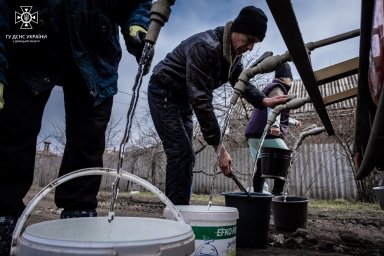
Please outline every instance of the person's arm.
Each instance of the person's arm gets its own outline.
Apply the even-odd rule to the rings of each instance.
[[[276,136],[280,136],[281,131],[280,128],[280,116],[282,115],[278,115],[275,120],[270,129],[270,134]],[[278,86],[271,90],[271,91],[268,95],[268,97],[275,97],[284,95],[284,91],[279,87]],[[269,108],[268,109],[268,118],[272,113],[273,109]]]
[[[229,154],[225,148],[223,144],[220,151],[219,163],[219,167],[224,175],[228,177],[230,177],[232,176],[231,172],[231,168],[232,160]],[[213,145],[216,153],[219,145]]]
[[[249,83],[248,83],[242,97],[247,100],[247,102],[254,106],[255,107],[261,109],[265,109],[263,108],[268,107],[272,108],[278,105],[286,103],[288,100],[288,96],[283,94],[283,95],[270,96],[266,96],[256,88],[253,84]]]
[[[291,126],[295,126],[297,128],[301,128],[302,124],[301,121],[298,120],[294,118],[289,117],[288,122],[289,125]]]
[[[132,9],[130,1],[122,1],[123,5],[115,6],[115,11],[117,14],[116,18],[118,23],[121,28],[121,32],[124,38],[125,42],[128,52],[135,56],[138,63],[140,60],[141,56],[144,45],[144,39],[148,29],[150,21],[150,10],[152,5],[152,1],[148,0],[142,0],[140,1],[135,1],[138,2],[136,7]],[[129,13],[126,11],[131,9],[132,11]]]
[[[221,135],[219,123],[214,112],[213,101],[213,91],[215,87],[214,81],[212,77],[212,69],[217,65],[216,52],[211,46],[203,43],[200,43],[185,50],[186,60],[185,67],[187,92],[189,101],[193,109],[200,126],[201,131],[205,141],[210,145],[219,145]]]

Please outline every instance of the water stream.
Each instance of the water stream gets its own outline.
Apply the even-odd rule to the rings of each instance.
[[[125,154],[126,145],[130,139],[132,123],[139,97],[140,90],[142,82],[143,74],[145,65],[150,62],[150,53],[153,48],[153,44],[147,41],[144,46],[141,58],[139,64],[137,73],[135,78],[135,82],[132,89],[133,93],[127,114],[127,120],[124,135],[119,148],[117,172],[119,174],[121,170],[122,165]],[[121,177],[117,176],[114,181],[112,187],[112,194],[111,203],[109,208],[108,221],[111,222],[115,216],[114,211],[115,205],[118,195],[118,189],[120,178]]]
[[[233,110],[234,104],[230,104],[225,117],[223,128],[221,132],[221,135],[219,144],[217,149],[216,150],[216,160],[213,167],[213,175],[210,186],[210,192],[208,205],[208,209],[212,206],[213,196],[214,191],[215,187],[215,181],[217,177],[217,168],[219,164],[220,156],[220,152],[221,152],[226,132],[229,122],[230,117]]]

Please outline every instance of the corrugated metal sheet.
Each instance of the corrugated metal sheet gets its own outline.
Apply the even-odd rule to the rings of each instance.
[[[295,195],[305,195],[313,199],[334,199],[338,198],[351,199],[355,199],[357,191],[352,172],[347,160],[342,153],[341,147],[337,144],[303,144],[298,150],[290,170],[289,178],[287,182],[288,190],[288,194]],[[124,160],[123,170],[134,174],[146,180],[160,189],[164,190],[165,174],[165,158],[163,153],[155,152],[148,150],[139,152],[136,151],[128,153]],[[193,193],[209,193],[215,161],[215,152],[209,147],[196,156],[196,162],[194,172]],[[237,176],[244,186],[249,186],[253,166],[253,162],[248,148],[237,148],[239,149],[229,151],[233,160],[233,168]],[[57,172],[60,161],[60,157],[40,157],[36,159],[35,180],[35,184],[42,186],[46,185],[57,177]],[[219,173],[215,183],[215,193],[238,190],[236,184],[230,179]],[[141,187],[121,179],[120,186],[121,191],[144,190]],[[116,169],[117,161],[116,154],[105,154],[105,166]],[[110,191],[114,178],[105,175],[102,180],[101,189]],[[267,179],[269,185],[271,186],[271,180]]]
[[[337,144],[304,144],[295,154],[294,160],[289,172],[289,177],[287,181],[288,194],[295,195],[304,195],[314,199],[334,199],[339,198],[348,199],[352,199],[356,198],[357,191],[353,175],[352,170],[342,152],[341,147]],[[213,151],[205,150],[198,155],[195,170],[202,170],[206,166],[210,166],[210,172],[206,173],[199,172],[194,175],[193,188],[193,193],[209,193],[213,170],[212,162],[214,155]],[[248,147],[230,152],[237,175],[244,186],[249,186],[253,163]],[[217,193],[228,191],[239,190],[234,182],[220,174],[216,180],[215,188]],[[272,180],[266,179],[271,189]]]
[[[328,96],[348,90],[357,87],[358,74],[350,76],[319,86],[320,94],[324,97]],[[333,110],[337,110],[346,109],[356,106],[356,97],[350,99],[326,106],[327,111]],[[307,92],[303,83],[301,80],[295,80],[293,84],[289,93],[297,95],[297,97],[301,98],[303,97],[307,97]],[[305,104],[305,105],[297,109],[291,111],[292,114],[311,112],[315,111],[313,105],[314,104]]]

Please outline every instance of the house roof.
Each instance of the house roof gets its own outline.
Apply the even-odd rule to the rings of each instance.
[[[350,76],[333,81],[319,86],[319,90],[322,97],[324,99],[327,97],[353,89],[357,87],[358,80],[358,76],[359,75],[355,74]],[[354,97],[349,99],[332,104],[326,106],[326,111],[335,110],[348,109],[356,106],[356,97]],[[297,95],[298,98],[307,97],[308,94],[302,80],[295,80],[291,89],[289,93]],[[313,104],[307,104],[297,109],[291,110],[292,115],[293,114],[312,112],[315,111]]]

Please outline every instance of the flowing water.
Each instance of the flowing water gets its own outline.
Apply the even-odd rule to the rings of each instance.
[[[153,47],[153,43],[146,42],[144,46],[137,73],[135,79],[134,85],[132,89],[133,93],[127,114],[127,121],[123,138],[120,144],[119,152],[119,156],[117,169],[117,173],[119,174],[122,166],[124,155],[125,157],[125,151],[126,145],[130,139],[131,129],[136,108],[138,102],[140,89],[141,87],[144,69],[145,65],[150,62],[150,53]],[[114,213],[115,203],[117,199],[118,193],[118,187],[120,179],[121,178],[117,177],[113,183],[112,188],[112,197],[108,216],[109,216],[108,220],[110,223],[113,219],[115,214]]]
[[[257,171],[257,159],[259,158],[262,146],[264,142],[266,136],[268,132],[268,130],[264,130],[264,131],[260,139],[258,147],[253,165],[252,176],[251,175],[250,185],[248,187],[248,192],[252,192],[249,190],[251,189],[253,180],[255,175]]]
[[[213,175],[210,186],[210,192],[208,206],[208,210],[212,205],[212,200],[215,187],[215,182],[217,175],[217,168],[219,164],[220,157],[220,153],[223,145],[224,139],[229,122],[230,117],[234,106],[234,104],[231,104],[228,109],[226,114],[220,140],[218,147],[216,151],[216,159],[215,163],[213,167]]]

